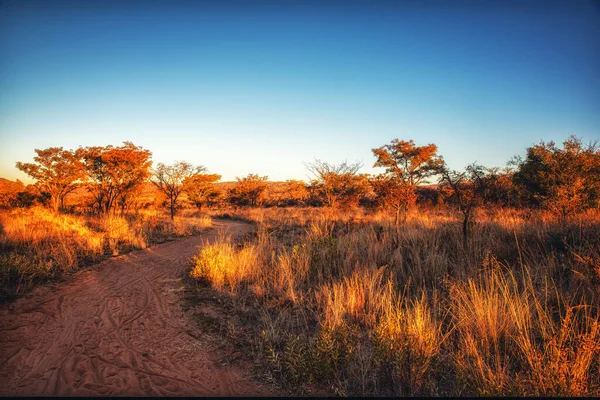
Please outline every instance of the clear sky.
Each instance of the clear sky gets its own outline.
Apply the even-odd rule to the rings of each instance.
[[[269,176],[271,180],[307,179],[304,163],[318,158],[330,162],[363,161],[363,172],[375,172],[371,149],[389,143],[392,138],[414,139],[417,144],[435,143],[451,168],[460,169],[474,160],[488,166],[503,166],[510,158],[543,139],[561,142],[573,133],[588,142],[600,138],[600,3],[591,1],[318,1],[122,1],[116,2],[0,1],[0,176],[32,182],[14,167],[15,161],[31,161],[35,148],[120,144],[127,139],[152,151],[154,162],[188,161],[205,166],[228,181],[251,172]]]

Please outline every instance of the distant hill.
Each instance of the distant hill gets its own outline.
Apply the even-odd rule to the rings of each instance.
[[[21,181],[17,179],[18,180],[13,181],[6,178],[0,177],[0,184],[12,184],[20,182],[22,183]]]

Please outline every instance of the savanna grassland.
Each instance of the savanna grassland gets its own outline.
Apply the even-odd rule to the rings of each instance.
[[[255,226],[253,234],[237,241],[225,235],[201,247],[189,263],[185,308],[197,309],[196,318],[206,333],[221,332],[241,356],[255,363],[257,375],[294,394],[321,393],[343,395],[443,395],[600,396],[600,152],[594,143],[587,145],[573,136],[559,146],[551,142],[534,145],[503,170],[472,164],[460,171],[450,170],[434,144],[419,146],[412,141],[396,140],[373,151],[375,166],[385,169],[380,175],[360,174],[361,163],[332,164],[318,160],[306,165],[314,178],[310,181],[268,182],[268,177],[251,174],[232,183],[218,183],[221,176],[187,162],[152,165],[151,152],[127,142],[120,146],[36,150],[35,162],[16,165],[37,182],[27,187],[19,182],[2,182],[0,225],[0,276],[3,299],[14,298],[39,283],[55,279],[108,256],[200,232],[215,218],[239,219]],[[212,302],[220,310],[207,312],[206,304]]]
[[[591,211],[570,221],[559,221],[545,213],[503,209],[482,211],[465,246],[461,233],[461,218],[450,211],[420,210],[410,214],[398,230],[389,215],[356,211],[331,215],[318,208],[251,210],[236,213],[236,217],[257,223],[257,235],[240,246],[224,239],[203,249],[194,260],[190,276],[226,295],[240,314],[231,324],[252,327],[240,347],[252,348],[252,354],[274,379],[286,387],[296,388],[303,383],[314,384],[341,395],[599,395],[600,325],[598,312],[600,281],[600,213]]]
[[[209,217],[191,217],[179,216],[172,220],[159,211],[149,211],[127,216],[115,215],[99,217],[80,215],[56,214],[40,205],[25,209],[17,209],[0,212],[0,299],[5,300],[12,299],[24,293],[37,284],[60,279],[84,266],[96,263],[105,258],[137,249],[143,249],[155,244],[185,236],[196,234],[212,225]]]

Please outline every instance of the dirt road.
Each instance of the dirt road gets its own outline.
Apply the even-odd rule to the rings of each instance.
[[[54,288],[44,287],[0,309],[0,395],[132,395],[136,396],[153,395],[270,395],[267,388],[251,382],[243,372],[233,367],[224,367],[217,364],[218,354],[202,346],[199,330],[182,310],[183,278],[190,258],[205,240],[214,241],[219,231],[225,230],[234,236],[248,232],[252,227],[239,222],[215,221],[215,228],[200,236],[162,244],[107,260],[90,269],[79,271],[69,283]]]

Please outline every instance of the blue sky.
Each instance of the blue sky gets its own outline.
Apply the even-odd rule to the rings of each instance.
[[[501,168],[513,155],[524,154],[526,147],[543,140],[561,142],[573,133],[587,141],[600,139],[600,2],[585,1],[340,1],[300,2],[202,1],[36,2],[23,0],[0,2],[0,176],[32,182],[14,168],[15,161],[31,161],[35,148],[120,144],[127,140],[152,150],[154,162],[188,161],[203,165],[228,180],[254,172],[275,180],[308,178],[304,164],[317,158],[331,162],[363,161],[363,172],[375,172],[371,149],[389,143],[392,138],[414,139],[417,144],[435,143],[451,168],[460,169],[472,161]]]

